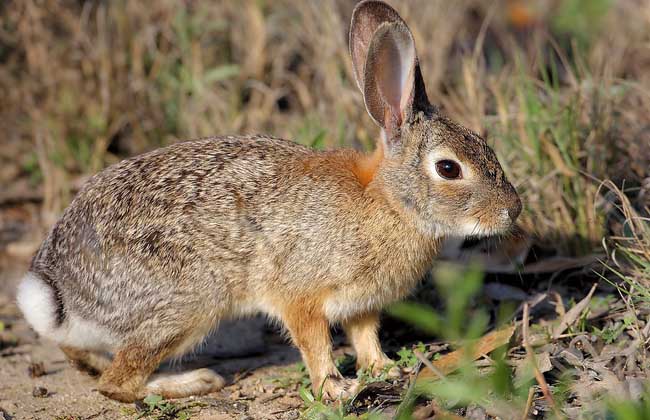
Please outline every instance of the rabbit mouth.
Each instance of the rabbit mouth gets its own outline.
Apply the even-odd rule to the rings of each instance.
[[[510,218],[500,215],[492,220],[484,220],[479,218],[475,218],[472,220],[467,220],[458,225],[457,236],[464,237],[482,238],[483,237],[500,235],[507,232],[513,227],[514,223]]]

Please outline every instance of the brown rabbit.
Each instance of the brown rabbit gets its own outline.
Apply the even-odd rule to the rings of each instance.
[[[379,1],[363,1],[354,10],[350,34],[350,49],[357,83],[363,94],[367,111],[382,130],[375,154],[365,155],[352,150],[316,151],[292,142],[264,136],[210,138],[177,144],[115,164],[90,179],[55,225],[33,259],[30,271],[19,286],[17,300],[26,318],[38,333],[55,341],[74,363],[101,372],[99,391],[119,401],[133,401],[153,392],[171,398],[211,392],[223,387],[224,380],[208,368],[181,374],[151,375],[162,361],[186,354],[217,326],[220,320],[261,312],[282,321],[305,360],[315,392],[334,399],[354,392],[356,381],[343,379],[332,360],[330,324],[341,323],[356,351],[358,367],[377,371],[392,363],[382,351],[377,335],[379,310],[389,303],[404,297],[430,267],[442,237],[491,234],[510,229],[522,206],[490,147],[479,136],[440,115],[428,101],[411,32],[393,8]]]

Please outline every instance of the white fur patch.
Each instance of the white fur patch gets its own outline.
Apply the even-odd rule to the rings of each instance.
[[[29,272],[19,284],[17,292],[17,303],[28,322],[37,333],[60,344],[86,350],[110,351],[116,347],[117,339],[107,329],[100,326],[94,322],[85,320],[80,318],[70,311],[66,311],[66,316],[63,324],[57,326],[56,317],[56,302],[53,289],[44,282],[37,274]]]
[[[210,369],[203,368],[187,372],[177,373],[163,373],[152,375],[146,385],[146,390],[148,394],[156,394],[165,396],[167,398],[179,398],[194,395],[201,395],[220,390],[225,384],[225,379]]]
[[[29,271],[19,285],[17,291],[16,297],[18,306],[33,329],[41,335],[50,337],[56,327],[56,304],[53,290],[37,275]]]
[[[55,335],[48,337],[60,343],[80,349],[111,352],[117,347],[118,339],[105,328],[91,321],[84,320],[74,315],[68,315],[67,319],[61,327],[55,331]]]
[[[371,297],[366,296],[362,301],[358,296],[349,296],[343,293],[338,294],[325,300],[324,304],[325,314],[326,318],[331,322],[340,322],[358,314],[383,307],[387,303],[395,299],[393,291],[386,289],[376,291]]]

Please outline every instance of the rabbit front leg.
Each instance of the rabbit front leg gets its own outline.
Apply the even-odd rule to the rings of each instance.
[[[313,391],[315,396],[322,395],[324,399],[334,400],[353,397],[358,388],[357,380],[343,378],[336,366],[333,358],[329,323],[319,304],[307,306],[302,302],[289,305],[285,310],[282,317],[294,343],[299,349],[309,372]]]
[[[379,319],[379,312],[371,312],[359,315],[348,320],[343,325],[347,335],[357,355],[357,361],[356,365],[357,369],[369,369],[374,376],[381,374],[386,368],[391,367],[387,372],[390,377],[400,377],[400,372],[393,361],[382,351],[381,345],[378,337]]]

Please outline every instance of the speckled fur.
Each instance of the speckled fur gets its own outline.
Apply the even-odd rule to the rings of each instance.
[[[343,323],[360,355],[360,364],[377,367],[388,362],[377,341],[377,313],[387,304],[404,297],[429,268],[444,235],[465,234],[459,225],[463,219],[476,220],[484,232],[501,231],[510,225],[500,218],[505,208],[518,215],[521,204],[491,149],[480,137],[439,115],[433,107],[421,105],[427,93],[417,92],[420,104],[411,110],[397,132],[393,130],[374,155],[367,156],[351,150],[315,151],[289,141],[264,136],[216,137],[180,143],[117,163],[89,179],[56,224],[32,261],[31,273],[51,289],[55,318],[44,333],[65,347],[68,355],[88,364],[88,351],[114,353],[112,365],[104,369],[99,388],[106,395],[126,402],[143,396],[147,378],[162,359],[183,355],[197,344],[223,319],[262,312],[282,321],[305,358],[315,388],[334,398],[353,389],[354,384],[341,378],[331,358],[330,324]],[[449,150],[475,174],[470,180],[440,182],[432,178],[428,161],[432,151]],[[87,342],[75,335],[76,321],[103,334]],[[168,395],[184,395],[180,390],[170,390]]]

